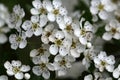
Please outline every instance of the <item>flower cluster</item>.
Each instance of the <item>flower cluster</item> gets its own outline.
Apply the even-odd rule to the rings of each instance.
[[[115,66],[115,58],[112,54],[107,56],[107,52],[99,49],[95,43],[96,38],[98,37],[96,34],[99,28],[99,26],[98,25],[96,29],[96,24],[99,23],[99,20],[102,21],[105,30],[101,38],[104,40],[109,41],[113,39],[119,40],[120,38],[120,24],[119,19],[120,17],[119,12],[120,14],[119,9],[120,5],[118,4],[120,1],[118,0],[117,0],[116,4],[113,0],[91,0],[90,10],[91,14],[94,17],[92,18],[97,17],[97,21],[89,21],[85,18],[82,15],[82,14],[86,13],[84,12],[80,14],[82,16],[76,17],[79,15],[77,14],[71,17],[70,15],[65,7],[63,7],[62,2],[61,0],[36,0],[32,1],[32,7],[30,10],[31,16],[28,20],[24,19],[25,15],[25,13],[24,9],[19,6],[21,5],[15,5],[11,14],[8,14],[7,9],[2,9],[5,7],[4,6],[0,4],[0,11],[6,13],[6,14],[4,14],[0,13],[3,17],[0,16],[0,37],[4,37],[4,41],[2,42],[0,38],[0,42],[1,43],[3,43],[6,41],[4,33],[6,33],[11,29],[13,29],[17,32],[15,33],[10,34],[9,39],[10,44],[12,49],[16,50],[20,48],[20,49],[24,49],[30,42],[27,40],[37,36],[41,42],[35,42],[38,43],[42,44],[36,47],[32,46],[29,56],[33,64],[32,66],[30,65],[22,65],[21,61],[17,60],[12,60],[11,63],[7,60],[4,64],[5,70],[6,68],[7,75],[12,76],[19,80],[23,79],[23,78],[28,80],[32,76],[28,73],[30,70],[37,76],[41,76],[45,79],[49,79],[53,71],[59,76],[63,76],[67,74],[67,71],[71,68],[73,63],[80,59],[80,60],[87,70],[91,67],[91,63],[96,68],[93,73],[85,76],[83,80],[112,80],[112,78],[120,79],[120,64],[116,69]],[[105,77],[101,74],[105,72],[111,73],[114,75],[109,77],[109,76]],[[0,79],[4,80],[8,80],[9,79],[5,76],[0,76]],[[3,28],[6,22],[7,26],[8,24],[9,30],[5,27]],[[7,15],[8,19],[5,19],[5,15]],[[82,58],[81,60],[81,56],[82,54]]]

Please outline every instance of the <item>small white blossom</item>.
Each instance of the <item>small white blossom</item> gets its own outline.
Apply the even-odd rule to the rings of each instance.
[[[22,27],[26,32],[25,33],[27,37],[32,37],[33,33],[35,36],[40,36],[42,34],[43,28],[47,23],[47,21],[48,21],[46,16],[45,15],[41,15],[40,17],[37,15],[31,17],[31,22],[30,20],[26,20],[22,25]]]
[[[50,72],[48,71],[54,71],[54,67],[52,63],[49,63],[49,61],[48,57],[44,55],[45,56],[39,56],[33,57],[32,62],[33,60],[34,65],[35,64],[37,65],[33,67],[32,70],[34,74],[38,76],[42,75],[45,79],[49,79],[50,75]]]
[[[118,40],[119,38],[120,40],[120,23],[116,20],[112,20],[109,22],[110,23],[106,25],[105,28],[106,32],[103,34],[102,38],[105,40],[111,40],[113,38]]]
[[[11,43],[11,48],[16,50],[18,47],[22,49],[26,47],[27,46],[27,42],[25,33],[23,32],[18,35],[19,34],[11,34],[9,38],[9,42]]]
[[[8,20],[7,19],[8,26],[11,28],[13,28],[18,29],[16,30],[20,32],[21,31],[20,27],[22,23],[22,20],[25,15],[25,14],[24,10],[19,6],[21,5],[15,5],[13,9],[13,13],[10,14]]]
[[[4,67],[8,70],[6,71],[9,76],[15,76],[16,79],[23,79],[25,75],[26,76],[24,73],[28,72],[30,70],[30,66],[28,65],[22,65],[21,61],[17,60],[15,61],[14,59],[11,63],[8,61],[7,60],[4,64]],[[30,75],[29,73],[28,75]]]
[[[72,67],[72,62],[76,61],[74,60],[76,59],[69,55],[64,56],[64,57],[60,55],[56,55],[54,59],[54,63],[53,64],[55,68],[55,72],[56,70],[58,72],[58,76],[62,76],[66,74],[68,68]]]
[[[108,72],[113,72],[114,68],[115,60],[113,55],[108,56],[107,57],[106,52],[101,51],[98,55],[98,56],[94,58],[95,67],[99,69],[100,72],[103,72],[105,68]]]
[[[117,5],[115,4],[110,0],[92,0],[91,3],[91,5],[90,10],[93,15],[94,15],[98,14],[101,19],[105,20],[109,18],[109,13],[117,9]]]

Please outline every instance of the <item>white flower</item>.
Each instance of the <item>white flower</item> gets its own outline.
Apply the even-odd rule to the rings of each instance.
[[[87,21],[85,23],[83,27],[82,22],[86,20],[83,18],[80,20],[80,27],[78,29],[78,27],[74,29],[74,33],[76,37],[78,37],[80,42],[82,43],[80,44],[87,45],[89,48],[90,43],[91,45],[90,41],[92,40],[93,36],[93,34],[94,30],[92,25]],[[90,45],[90,47],[91,47],[91,46]]]
[[[42,46],[40,48],[31,50],[30,55],[30,57],[41,56],[45,55],[45,56],[49,57],[50,55],[49,49],[49,45],[46,44],[42,44]]]
[[[42,33],[41,40],[44,44],[48,44],[49,42],[49,38],[51,34],[52,36],[52,32],[54,29],[54,25],[52,24],[48,24],[44,29]]]
[[[109,12],[111,12],[117,9],[117,5],[115,4],[110,0],[92,0],[91,3],[91,5],[90,10],[93,15],[94,15],[98,14],[101,19],[105,20],[109,18]]]
[[[7,60],[4,64],[4,67],[8,70],[6,71],[9,76],[15,76],[16,79],[23,79],[24,77],[24,73],[28,72],[30,70],[30,66],[28,65],[22,65],[21,61],[17,60],[15,61],[14,59],[11,63],[8,61]],[[30,75],[30,74],[29,73],[29,75]]]
[[[83,60],[82,61],[83,65],[85,65],[87,69],[90,67],[91,60],[93,60],[96,55],[94,49],[95,48],[89,48],[91,49],[86,49],[83,54],[84,56]]]
[[[62,4],[61,0],[53,0],[53,2],[51,3],[49,2],[46,6],[46,8],[48,12],[47,16],[49,21],[54,22],[59,15],[62,16],[68,15],[67,14],[67,12],[66,8],[62,7]]]
[[[48,0],[44,0],[42,3],[40,0],[34,0],[32,3],[32,4],[34,8],[33,8],[30,10],[32,15],[45,14],[47,13],[46,6],[47,4],[46,3],[50,2]]]
[[[56,69],[54,70],[58,72],[58,76],[62,76],[66,74],[68,68],[72,67],[72,64],[71,63],[75,61],[75,58],[71,57],[73,56],[68,55],[64,56],[64,57],[60,55],[56,55],[54,59],[54,63],[53,64],[55,68]]]
[[[25,15],[25,14],[24,10],[19,6],[21,5],[15,5],[13,9],[13,13],[10,14],[8,20],[7,19],[8,26],[11,28],[13,28],[18,29],[16,30],[20,32],[21,31],[20,27],[22,23],[22,20]]]
[[[19,35],[15,34],[11,34],[9,38],[9,42],[11,43],[11,48],[16,50],[18,47],[22,49],[26,47],[27,43],[26,36],[24,32],[20,33]]]
[[[100,69],[98,70],[101,72],[105,71],[103,70],[105,69],[109,72],[113,72],[114,68],[115,60],[113,55],[108,56],[107,57],[106,52],[101,51],[98,55],[98,56],[94,58],[95,67]]]
[[[105,26],[105,29],[107,31],[103,34],[102,38],[105,40],[111,40],[113,38],[118,40],[119,38],[120,40],[120,23],[116,20],[111,20],[110,23]]]
[[[5,75],[1,75],[0,78],[0,80],[8,80],[8,77]]]
[[[33,33],[35,36],[40,36],[42,33],[43,28],[42,30],[42,28],[46,25],[48,20],[47,19],[47,18],[44,14],[40,16],[40,17],[36,15],[37,16],[32,16],[31,19],[31,21],[27,20],[22,24],[22,28],[26,31],[25,33],[27,37],[32,37]]]
[[[34,74],[38,76],[42,75],[45,79],[49,79],[50,75],[49,69],[50,71],[54,71],[54,67],[52,63],[49,63],[49,61],[48,57],[44,55],[45,56],[39,56],[33,57],[33,59],[32,60],[34,64],[35,64],[37,65],[33,67],[32,70]]]

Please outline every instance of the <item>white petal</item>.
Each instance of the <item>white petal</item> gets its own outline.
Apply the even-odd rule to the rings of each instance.
[[[108,25],[106,25],[105,28],[106,31],[110,31],[112,27]]]
[[[47,56],[46,55],[42,55],[44,56],[41,56],[41,61],[44,63],[48,63],[49,60]]]
[[[30,10],[31,14],[36,15],[40,14],[40,11],[39,13],[38,9],[33,8]]]
[[[61,56],[66,56],[69,52],[67,48],[63,46],[60,46],[59,53]]]
[[[77,52],[76,49],[71,49],[70,51],[72,56],[76,58],[80,57],[80,53]]]
[[[42,74],[42,75],[45,79],[49,79],[50,75],[50,72],[48,71],[44,71]]]
[[[49,49],[49,50],[52,55],[56,55],[58,52],[58,46],[56,45],[51,45]]]
[[[110,56],[106,58],[107,63],[111,64],[115,64],[115,57],[112,55],[110,55]]]
[[[67,25],[70,25],[72,22],[72,18],[67,16],[64,16],[64,20]]]
[[[22,72],[18,72],[20,73],[16,73],[15,76],[16,79],[23,79],[24,76]]]
[[[104,11],[100,11],[98,15],[99,15],[100,18],[104,20],[108,19],[109,15],[108,13]]]
[[[58,72],[58,76],[62,76],[66,75],[67,71],[63,69],[64,70],[59,70]]]
[[[98,65],[99,65],[101,61],[100,60],[100,59],[95,57],[94,59],[94,63]]]
[[[55,70],[53,64],[50,63],[46,65],[49,70],[54,71]]]
[[[41,57],[40,56],[36,56],[32,58],[33,63],[35,64],[39,64],[41,61]]]
[[[0,78],[0,80],[8,80],[8,77],[5,75],[1,75]]]
[[[31,21],[27,21],[29,20],[25,21],[22,25],[22,27],[25,31],[26,30],[30,29],[32,25]]]
[[[120,74],[119,69],[117,67],[113,72],[113,77],[115,78],[119,78]]]
[[[112,65],[107,65],[106,67],[107,71],[112,72],[113,72],[114,68],[114,66]]]
[[[95,15],[96,14],[98,13],[98,8],[96,7],[90,7],[90,12]]]
[[[33,36],[33,31],[34,30],[30,29],[25,32],[26,36],[30,38],[31,37]]]
[[[26,47],[27,45],[27,41],[26,40],[22,40],[24,41],[20,42],[19,47],[20,48],[22,49]]]
[[[14,74],[15,73],[11,70],[8,70],[6,71],[9,76],[13,76]]]
[[[24,78],[27,80],[31,79],[30,78],[30,74],[29,73],[25,73]]]
[[[47,31],[52,31],[54,29],[54,25],[53,24],[49,24],[44,28],[46,32]]]
[[[59,8],[62,4],[62,1],[60,0],[53,0],[53,4],[55,8]]]
[[[40,28],[36,29],[35,33],[34,31],[35,36],[40,36],[41,35],[43,30],[41,29],[43,28]]]
[[[15,43],[16,41],[16,35],[15,34],[11,34],[9,38],[9,42],[11,43]]]
[[[107,32],[103,34],[102,38],[105,40],[107,40],[107,41],[112,39],[112,34]]]
[[[7,61],[4,63],[4,67],[9,70],[12,70],[12,63],[11,65],[9,61]]]
[[[87,20],[84,25],[85,31],[93,31],[93,27]]]
[[[53,10],[53,6],[49,0],[45,0],[44,2],[43,0],[43,6],[45,6],[48,12],[51,12]]]
[[[37,9],[40,9],[42,6],[41,2],[39,1],[41,0],[35,0],[32,2],[33,6]]]
[[[56,55],[54,59],[55,62],[58,62],[62,60],[62,56],[60,55]]]
[[[18,47],[18,43],[12,43],[11,46],[12,49],[16,50]]]
[[[87,43],[87,39],[85,37],[81,36],[80,38],[79,36],[79,42],[80,40],[81,44],[86,45]]]
[[[28,65],[22,65],[20,69],[22,72],[28,72],[30,70],[30,66]]]
[[[1,33],[0,36],[0,44],[4,44],[7,40],[7,36],[6,35]]]
[[[107,57],[106,52],[102,51],[101,51],[99,55],[98,53],[98,58],[101,60],[105,60]]]
[[[63,16],[67,15],[68,12],[67,12],[66,8],[62,7],[60,7],[59,10],[60,14]]]
[[[37,15],[35,16],[31,16],[31,20],[33,23],[37,23],[39,20],[39,16]]]
[[[46,25],[48,20],[46,15],[41,15],[40,18],[40,23],[39,21],[40,27],[42,27]]]
[[[93,76],[92,75],[88,75],[84,77],[84,80],[93,80]]]
[[[113,38],[118,39],[116,40],[120,39],[120,33],[115,33],[113,36]]]
[[[35,75],[40,76],[42,72],[39,66],[34,66],[32,70]]]
[[[47,17],[49,21],[54,22],[56,19],[54,14],[50,13],[48,13]]]
[[[56,38],[59,39],[63,39],[64,37],[64,33],[61,31],[57,31],[55,35]]]
[[[32,51],[31,49],[30,56],[30,57],[34,57],[38,54],[39,54],[38,50],[34,49]]]
[[[21,61],[17,60],[17,61],[14,60],[11,62],[12,66],[16,67],[20,67],[22,65]]]

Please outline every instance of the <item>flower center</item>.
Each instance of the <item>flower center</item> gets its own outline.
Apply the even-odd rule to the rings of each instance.
[[[41,63],[40,66],[41,69],[43,70],[46,66],[46,64],[45,63]]]
[[[12,69],[15,74],[19,72],[21,70],[17,67],[13,67],[13,69]]]
[[[47,32],[46,36],[49,37],[51,34],[51,32]]]
[[[79,34],[84,35],[86,34],[86,31],[83,29],[81,29],[81,33]]]
[[[106,62],[105,61],[101,61],[101,65],[104,66],[106,65]]]
[[[66,29],[69,33],[72,29],[72,26],[71,25],[67,25],[66,28]]]
[[[56,15],[60,14],[59,13],[59,10],[57,9],[56,9],[52,12]]]
[[[74,48],[76,48],[76,43],[74,42],[73,41],[71,47]]]
[[[33,23],[32,25],[32,29],[35,31],[37,29],[39,25],[37,23]]]
[[[99,10],[103,10],[104,9],[104,5],[100,4],[99,3],[98,8]]]
[[[45,8],[41,8],[40,11],[42,14],[46,14],[46,9]]]
[[[57,39],[55,42],[56,45],[60,46],[62,44],[62,40]]]
[[[22,40],[22,38],[21,37],[17,37],[16,40],[17,42],[21,42]]]
[[[44,53],[46,50],[42,48],[39,48],[38,50],[39,54],[44,54]]]
[[[114,35],[117,31],[115,28],[112,28],[111,31]]]
[[[63,59],[64,60],[60,61],[60,66],[65,65],[67,62]]]

